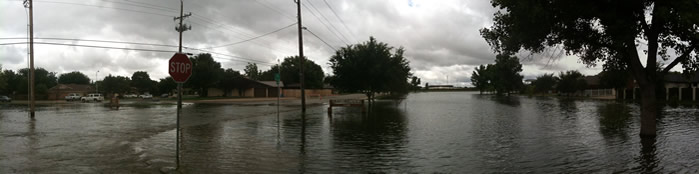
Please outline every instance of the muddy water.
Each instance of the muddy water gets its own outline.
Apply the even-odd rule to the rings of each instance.
[[[699,173],[699,109],[695,106],[663,107],[659,123],[657,139],[640,139],[637,134],[639,130],[638,106],[634,104],[592,100],[568,100],[553,98],[544,98],[479,96],[475,93],[415,93],[400,101],[378,101],[368,115],[355,108],[335,108],[332,117],[328,116],[326,106],[311,106],[304,115],[295,108],[284,106],[278,118],[275,105],[255,105],[190,104],[183,107],[181,157],[181,169],[188,173],[219,173],[242,172],[267,173],[328,172],[449,172],[453,173],[534,172],[538,173],[561,172],[587,173],[592,172],[684,172]],[[81,104],[40,106],[35,120],[28,119],[23,105],[0,105],[0,173],[157,173],[162,168],[175,166],[175,105],[126,106],[115,112],[98,104]]]

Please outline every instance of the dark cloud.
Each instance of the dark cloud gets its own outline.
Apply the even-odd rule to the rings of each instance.
[[[327,1],[332,10],[321,0],[303,0],[307,7],[302,7],[304,26],[320,37],[323,41],[304,31],[304,54],[322,67],[326,73],[331,73],[327,63],[335,48],[366,41],[371,36],[394,47],[403,47],[407,50],[405,55],[416,75],[426,81],[438,82],[449,75],[454,83],[467,84],[474,66],[494,62],[494,53],[481,37],[477,29],[491,25],[494,11],[488,0],[445,0],[441,1],[411,0],[377,1],[337,0]],[[35,25],[36,37],[56,37],[109,40],[174,45],[178,45],[178,34],[175,30],[176,22],[172,18],[179,14],[179,1],[173,0],[126,1],[109,0],[99,1],[66,1],[62,3],[36,2]],[[235,43],[276,30],[296,22],[296,5],[290,0],[250,0],[240,1],[218,0],[185,1],[185,13],[192,12],[193,16],[184,21],[193,27],[183,35],[183,46],[193,48],[206,48]],[[81,42],[53,41],[53,42],[162,50],[172,50],[168,53],[115,50],[58,46],[37,46],[37,65],[60,73],[78,70],[90,74],[99,70],[99,78],[108,74],[129,76],[135,71],[148,71],[152,77],[159,78],[167,76],[163,65],[178,48],[120,44]],[[228,55],[212,54],[225,67],[241,71],[248,62],[256,62],[261,69],[267,69],[270,65],[262,62],[275,63],[277,59],[299,54],[296,25],[250,42],[206,50]],[[26,16],[20,1],[0,1],[0,37],[26,37]],[[0,54],[3,66],[9,68],[27,67],[23,55],[25,51],[23,46],[0,46]],[[570,61],[555,63],[540,59],[521,62],[528,68],[524,74],[534,74],[565,69]],[[184,52],[201,53],[197,50],[185,49]],[[332,9],[342,18],[342,22],[334,15]]]

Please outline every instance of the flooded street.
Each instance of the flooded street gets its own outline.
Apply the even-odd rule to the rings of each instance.
[[[278,118],[275,105],[188,104],[183,107],[181,156],[182,170],[187,173],[229,173],[234,172],[257,173],[395,172],[498,173],[502,172],[567,173],[655,172],[670,173],[699,173],[699,108],[692,106],[664,107],[658,124],[658,137],[654,140],[642,140],[639,136],[639,109],[637,104],[595,100],[568,100],[555,98],[517,97],[501,98],[469,92],[432,92],[428,93],[412,93],[403,101],[378,101],[369,114],[363,115],[358,108],[334,108],[332,117],[328,116],[326,104],[309,107],[304,116],[296,106],[283,106]],[[0,173],[158,173],[162,168],[175,166],[176,105],[127,105],[116,111],[95,103],[39,105],[35,120],[29,119],[23,105],[0,105]]]

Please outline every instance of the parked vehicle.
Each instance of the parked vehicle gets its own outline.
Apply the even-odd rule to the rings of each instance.
[[[65,100],[68,101],[76,101],[81,100],[82,96],[80,94],[74,93],[70,93],[72,94],[67,94],[69,95],[65,96]]]
[[[167,98],[170,96],[167,94],[163,94],[159,97],[162,98]]]
[[[10,102],[13,100],[7,96],[0,96],[0,102]]]
[[[88,94],[88,95],[81,98],[81,101],[84,102],[91,102],[89,101],[101,102],[105,99],[104,98],[101,94],[95,93],[91,94]]]
[[[135,94],[134,94],[127,94],[122,97],[127,98],[135,98],[139,96]]]
[[[145,99],[152,99],[153,96],[150,94],[143,94],[139,96],[140,98]]]

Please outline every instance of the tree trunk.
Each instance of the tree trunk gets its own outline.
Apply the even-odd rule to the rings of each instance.
[[[641,124],[640,135],[644,137],[651,137],[656,136],[656,124],[657,108],[657,104],[656,87],[654,83],[644,84],[640,86],[641,92]]]

